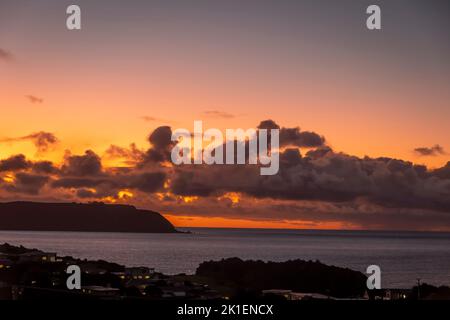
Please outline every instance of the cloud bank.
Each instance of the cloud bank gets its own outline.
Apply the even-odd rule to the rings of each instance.
[[[167,126],[158,127],[148,136],[148,149],[139,149],[132,143],[129,148],[112,145],[100,156],[91,149],[80,155],[67,154],[61,164],[44,161],[34,162],[19,154],[0,160],[0,194],[3,199],[17,199],[29,197],[36,199],[50,198],[65,201],[102,201],[125,202],[175,215],[213,217],[271,221],[289,221],[295,224],[321,227],[325,223],[336,223],[342,227],[372,229],[407,229],[450,230],[450,162],[440,168],[432,169],[403,160],[384,157],[374,158],[366,157],[362,158],[335,151],[327,145],[324,137],[312,131],[303,131],[297,127],[291,128],[281,127],[271,119],[260,123],[259,128],[280,128],[280,172],[273,176],[260,176],[258,165],[189,165],[173,166],[170,161],[170,152],[174,144],[171,140],[172,129]],[[103,162],[104,158],[123,160],[124,167],[104,167]]]

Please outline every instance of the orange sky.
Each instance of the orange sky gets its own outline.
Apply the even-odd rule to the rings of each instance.
[[[201,227],[224,228],[257,228],[280,229],[331,229],[329,230],[343,229],[347,230],[352,229],[352,226],[344,223],[328,223],[316,224],[309,221],[263,221],[239,219],[230,219],[218,217],[209,218],[194,216],[183,216],[167,214],[163,214],[167,219],[177,227]]]

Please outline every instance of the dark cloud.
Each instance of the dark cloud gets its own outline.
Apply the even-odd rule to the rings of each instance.
[[[294,149],[286,149],[280,156],[280,170],[278,174],[273,176],[259,176],[257,167],[248,165],[236,166],[211,166],[203,165],[177,168],[171,182],[171,187],[174,194],[197,196],[219,195],[229,192],[240,192],[259,199],[267,198],[283,200],[312,201],[321,201],[335,203],[357,201],[362,198],[369,203],[388,208],[416,208],[450,212],[450,179],[437,179],[437,172],[429,172],[422,166],[417,166],[405,161],[386,158],[374,159],[366,157],[362,159],[344,154],[336,154],[329,150],[323,157],[303,157]],[[444,176],[444,170],[439,175]]]
[[[0,48],[0,60],[3,60],[8,62],[13,60],[14,58],[13,54],[10,52],[6,50]]]
[[[432,171],[432,175],[441,179],[449,179],[450,181],[450,161],[446,163],[446,165],[440,168],[436,169]]]
[[[216,110],[206,110],[208,111],[204,111],[203,114],[209,117],[221,118],[226,119],[232,119],[236,117],[235,115],[229,113]]]
[[[149,164],[162,163],[160,162],[170,161],[170,156],[172,147],[177,144],[171,140],[172,134],[172,129],[168,126],[162,126],[157,128],[150,134],[148,139],[151,145],[151,146],[145,153],[142,162],[137,166],[144,166]]]
[[[50,161],[36,161],[38,162],[34,162],[32,166],[34,172],[38,173],[47,174],[54,174],[58,172],[60,170]]]
[[[325,145],[325,139],[316,133],[303,131],[298,128],[281,128],[280,133],[284,146],[291,146],[280,152],[280,172],[273,176],[262,176],[258,173],[259,167],[252,165],[226,166],[215,166],[201,165],[176,167],[173,174],[169,175],[171,191],[176,195],[205,197],[218,196],[230,192],[242,193],[255,198],[294,201],[310,201],[336,203],[362,201],[385,208],[434,210],[443,212],[450,211],[450,181],[446,177],[447,169],[428,171],[426,167],[415,165],[410,162],[391,158],[360,158],[341,153],[336,153],[329,147]],[[274,120],[265,120],[257,127],[267,129],[280,128]],[[298,147],[312,148],[303,158]]]
[[[44,99],[33,95],[25,95],[25,96],[29,101],[30,102],[34,104],[39,104],[43,103]]]
[[[173,146],[173,143],[171,139],[172,133],[172,129],[168,126],[161,126],[156,129],[151,133],[149,137],[149,141],[155,149],[160,150],[164,150],[168,148],[169,147]]]
[[[112,184],[110,180],[94,178],[60,178],[52,182],[52,187],[57,188],[93,188],[98,186],[102,184]]]
[[[146,163],[150,162],[151,163],[158,163],[163,162],[169,159],[169,153],[168,151],[164,151],[152,149],[150,149],[145,153],[144,162]]]
[[[164,184],[167,175],[163,172],[147,172],[129,177],[126,179],[130,182],[126,186],[131,189],[136,189],[143,192],[150,193],[156,192],[162,188]]]
[[[13,181],[8,183],[1,183],[3,189],[10,192],[28,194],[32,195],[37,194],[42,187],[48,183],[52,189],[60,189],[77,190],[76,194],[80,197],[85,198],[101,198],[111,196],[116,197],[118,192],[123,189],[131,189],[140,191],[146,193],[153,193],[163,188],[166,177],[166,173],[161,170],[155,171],[141,170],[136,168],[123,170],[112,170],[102,168],[100,157],[90,150],[87,150],[84,155],[66,155],[65,162],[60,169],[56,167],[49,161],[41,161],[33,162],[26,159],[24,155],[17,155],[0,161],[0,172],[17,172],[14,176]]]
[[[41,132],[34,133],[27,136],[20,138],[23,140],[29,140],[33,141],[34,144],[39,152],[46,152],[52,146],[58,143],[59,141],[57,137],[52,133],[46,132],[41,131]]]
[[[419,155],[422,156],[430,156],[445,155],[446,153],[443,148],[443,147],[437,144],[431,147],[419,147],[414,149],[414,152]]]
[[[154,193],[162,188],[166,179],[166,174],[161,171],[156,172],[145,172],[125,174],[117,174],[105,173],[100,177],[63,177],[53,181],[51,185],[53,188],[74,189],[95,189],[98,191],[94,194],[98,197],[102,197],[112,195],[116,195],[119,190],[124,189],[133,189],[148,193]]]
[[[291,146],[311,148],[320,147],[325,145],[325,138],[314,132],[306,131],[301,131],[299,127],[289,128],[280,127],[275,121],[268,119],[270,120],[265,120],[260,123],[257,128],[260,129],[280,129],[279,137],[280,147]]]
[[[95,153],[91,150],[87,150],[84,155],[70,155],[66,156],[65,162],[62,168],[63,174],[73,176],[93,176],[98,175],[102,173],[102,166],[100,157]]]
[[[175,178],[171,183],[171,190],[174,194],[184,196],[209,196],[215,192],[220,191],[214,183],[203,183],[203,181],[196,182],[196,170],[177,170]]]
[[[20,172],[15,175],[15,184],[6,186],[6,190],[10,192],[14,192],[27,194],[32,195],[37,195],[39,192],[49,180],[49,177],[45,175],[38,175]]]
[[[24,170],[30,167],[31,163],[27,161],[25,156],[21,154],[17,155],[15,155],[8,158],[0,161],[0,172],[3,171],[17,171]]]
[[[306,156],[311,158],[316,159],[326,156],[329,152],[333,152],[331,148],[327,146],[324,146],[316,149],[310,150],[306,153]]]
[[[38,152],[45,152],[49,150],[52,146],[56,145],[59,141],[57,137],[52,133],[41,131],[26,136],[15,138],[9,138],[1,139],[0,141],[3,142],[10,142],[25,141],[29,140],[30,141],[34,144],[37,149]]]
[[[310,148],[323,146],[325,143],[325,138],[321,136],[314,132],[306,131],[300,131],[300,128],[296,127],[297,128],[280,128],[280,146],[293,146]]]
[[[280,154],[280,162],[282,167],[291,167],[302,163],[302,157],[299,149],[295,148],[289,148],[284,151],[284,152]]]
[[[280,129],[280,127],[279,125],[275,123],[275,121],[268,119],[270,120],[265,120],[261,121],[257,128],[260,129]]]

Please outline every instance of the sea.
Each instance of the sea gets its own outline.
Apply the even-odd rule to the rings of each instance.
[[[101,259],[129,266],[147,266],[165,274],[194,273],[201,262],[232,257],[247,259],[269,261],[285,261],[294,259],[317,260],[323,263],[365,272],[369,265],[378,265],[381,270],[381,283],[383,288],[412,288],[418,281],[435,285],[450,285],[450,233],[426,232],[360,231],[296,230],[262,229],[179,228],[177,229],[191,233],[157,234],[125,233],[59,232],[0,231],[0,243],[9,243],[56,253],[60,256],[70,256],[96,260]]]

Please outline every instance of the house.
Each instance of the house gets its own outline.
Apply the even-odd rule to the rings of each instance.
[[[97,263],[93,262],[83,262],[78,264],[82,272],[89,274],[100,275],[104,274],[108,271],[106,269],[99,267]]]
[[[374,289],[368,291],[368,295],[370,299],[377,300],[400,300],[407,299],[410,295],[412,290],[408,289]]]
[[[276,296],[283,297],[289,301],[290,295],[292,292],[292,290],[280,289],[271,289],[269,290],[263,290],[262,292],[263,296]]]
[[[8,258],[0,257],[0,271],[3,270],[11,268],[12,264],[13,266],[13,261],[12,261],[9,259]]]
[[[38,251],[32,251],[24,253],[18,255],[18,262],[56,262],[56,253],[49,253]]]
[[[154,268],[142,267],[128,267],[130,268],[125,268],[125,277],[129,279],[150,279],[154,273]]]
[[[180,298],[185,297],[187,296],[187,292],[185,288],[178,287],[180,288],[174,287],[161,287],[162,293],[162,298]]]
[[[335,299],[331,297],[326,295],[315,293],[306,293],[292,292],[288,295],[291,297],[287,300],[324,300]]]
[[[278,296],[283,297],[287,300],[320,300],[333,299],[335,298],[329,296],[317,293],[311,293],[293,292],[292,290],[278,289],[271,289],[269,290],[263,290],[263,292],[262,292],[264,296]]]
[[[129,288],[130,287],[135,287],[141,291],[142,292],[144,291],[146,287],[153,284],[154,286],[155,282],[156,281],[149,279],[131,279],[126,282],[125,287]]]
[[[117,288],[106,287],[100,286],[85,286],[81,288],[82,293],[98,297],[104,298],[108,298],[119,297],[120,295],[120,290]]]

